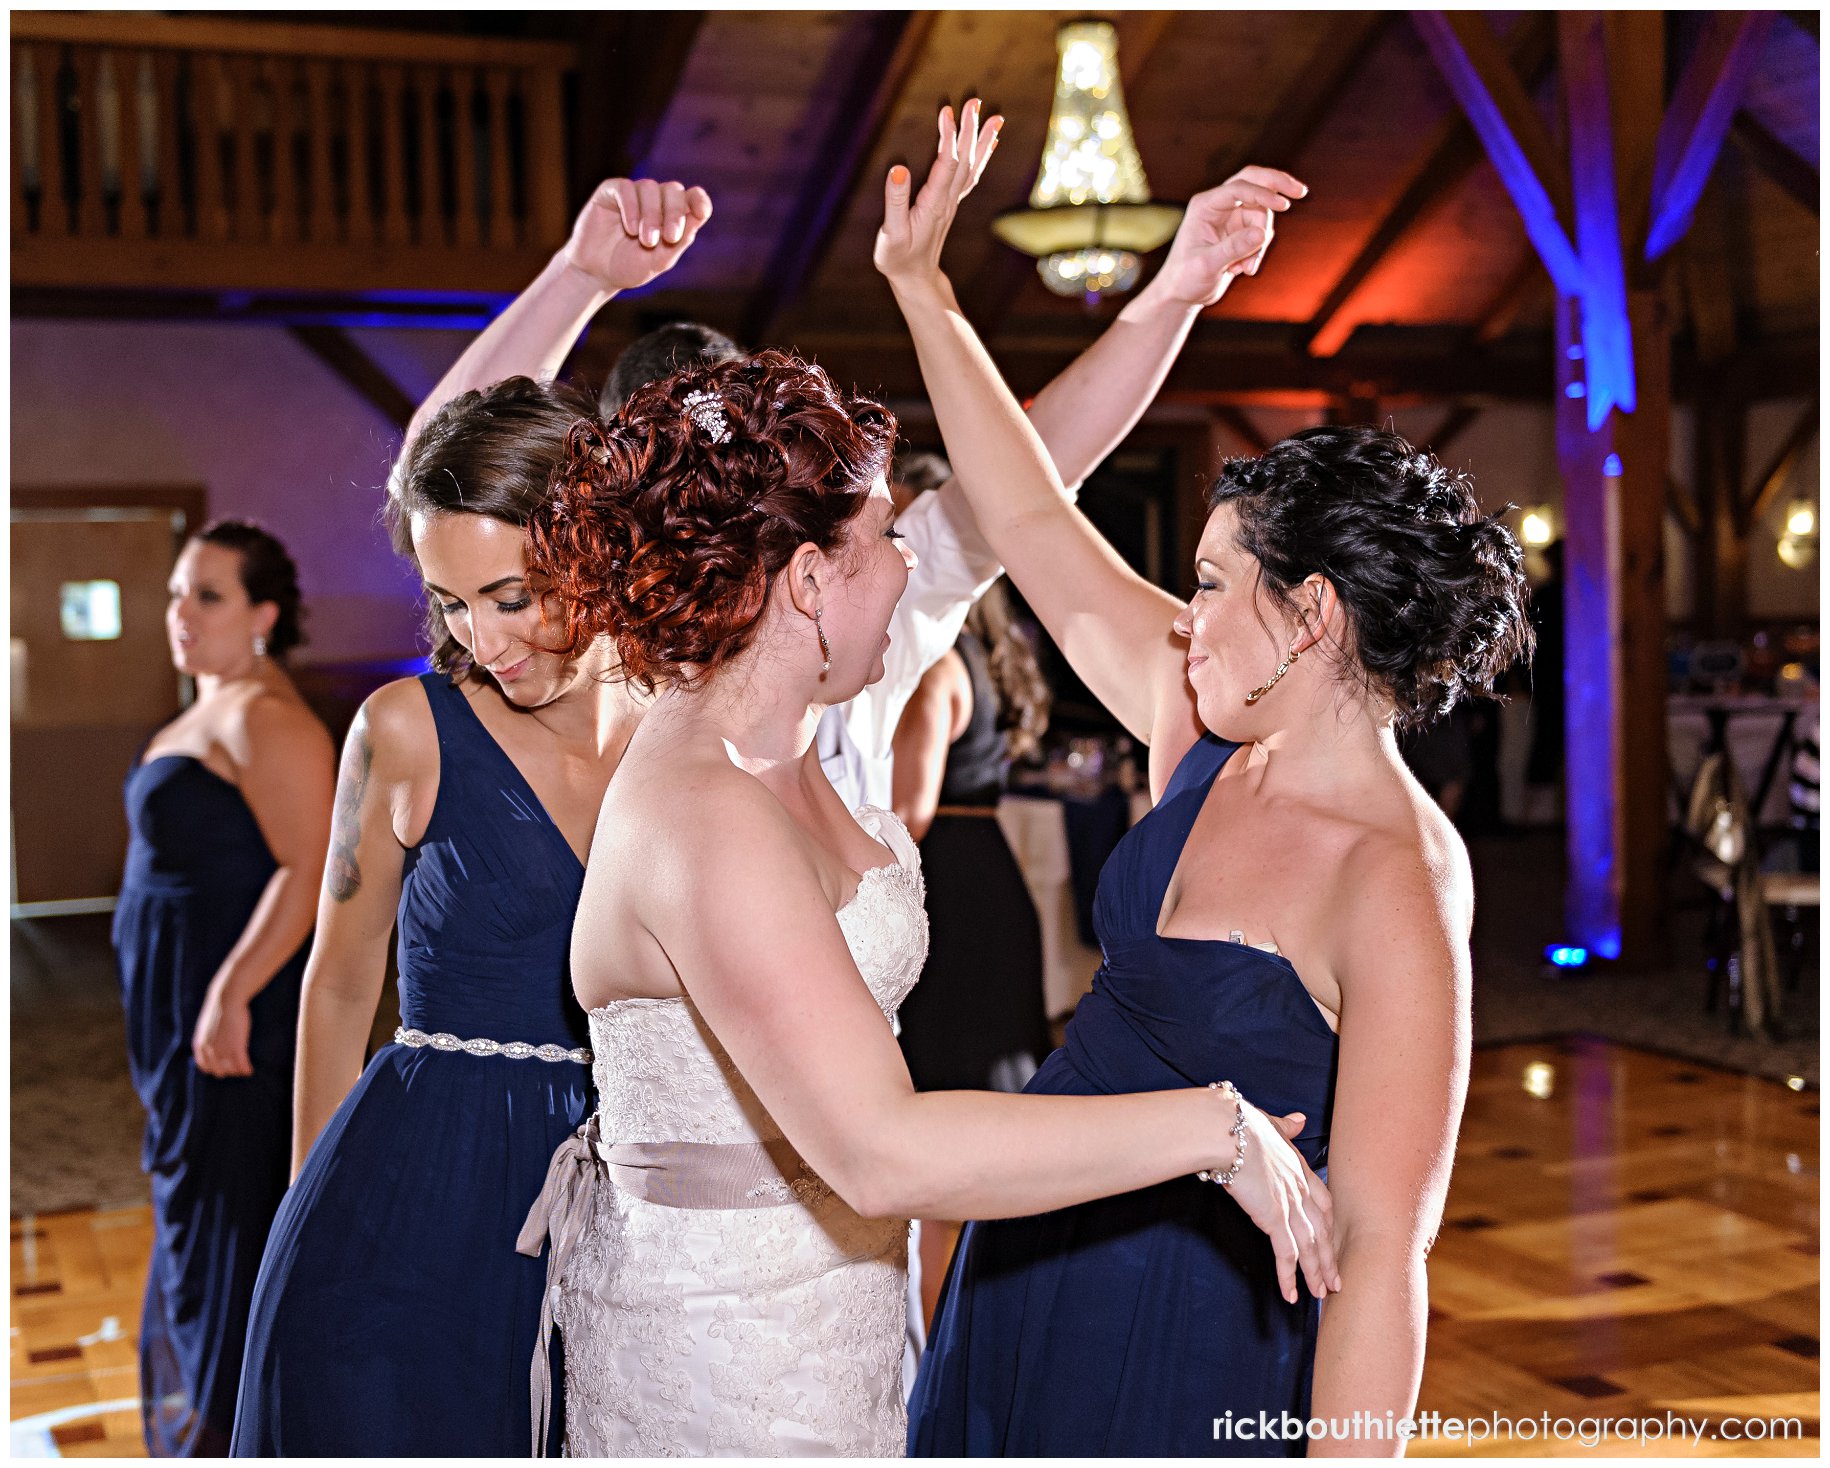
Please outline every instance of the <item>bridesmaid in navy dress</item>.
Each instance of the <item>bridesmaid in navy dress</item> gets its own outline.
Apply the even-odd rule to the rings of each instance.
[[[1339,1273],[1324,1311],[1243,1215],[1240,1190],[1184,1179],[1038,1216],[970,1225],[956,1254],[910,1408],[910,1451],[933,1455],[1302,1453],[1318,1418],[1331,1434],[1317,1452],[1401,1451],[1383,1425],[1410,1415],[1421,1376],[1427,1308],[1424,1255],[1440,1219],[1467,1080],[1471,877],[1460,839],[1403,765],[1397,730],[1438,717],[1528,649],[1521,550],[1495,516],[1483,515],[1466,481],[1393,434],[1366,428],[1312,429],[1219,471],[1194,557],[1196,592],[1185,606],[1135,574],[1069,503],[957,305],[938,261],[951,213],[916,209],[921,246],[883,264],[914,339],[939,425],[985,538],[1085,684],[1149,750],[1157,809],[1129,834],[1105,871],[1096,905],[1105,966],[1062,1048],[1032,1079],[1031,1093],[1121,1094],[1226,1077],[1257,1105],[1302,1116],[1294,1141],[1310,1166],[1327,1165]],[[1182,229],[1162,269],[1179,287],[1130,301],[1119,320],[1142,333],[1176,300],[1190,303],[1181,327],[1263,257],[1274,217],[1307,191],[1287,174],[1248,167],[1214,194],[1232,195],[1206,229]]]
[[[300,637],[300,601],[293,564],[277,541],[251,525],[219,521],[186,544],[172,575],[167,624],[175,666],[196,680],[197,700],[156,735],[125,783],[131,841],[113,931],[123,986],[131,1076],[147,1113],[142,1160],[152,1185],[154,1235],[139,1341],[143,1425],[148,1451],[155,1456],[221,1456],[228,1448],[250,1299],[268,1229],[286,1186],[294,1041],[300,982],[330,819],[333,755],[329,738],[278,664]]]
[[[585,851],[607,783],[640,714],[602,645],[572,659],[550,652],[553,603],[526,572],[526,527],[588,397],[511,373],[519,333],[560,317],[581,326],[608,296],[654,279],[688,250],[711,208],[702,191],[620,180],[601,187],[541,280],[467,349],[416,415],[389,488],[389,529],[425,584],[433,674],[385,685],[363,705],[345,747],[316,947],[305,977],[294,1110],[293,1187],[278,1215],[256,1293],[233,1441],[236,1455],[526,1455],[529,1441],[529,1375],[543,1297],[543,1265],[515,1253],[516,1238],[554,1149],[590,1112],[589,1055],[566,964]],[[397,924],[402,1022],[392,1042],[363,1064]]]

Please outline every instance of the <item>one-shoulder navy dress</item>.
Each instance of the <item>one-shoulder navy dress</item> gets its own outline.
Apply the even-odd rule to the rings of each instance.
[[[125,782],[130,844],[112,931],[125,1003],[131,1076],[147,1114],[141,1162],[151,1180],[154,1234],[140,1334],[142,1416],[148,1451],[155,1456],[220,1456],[228,1450],[250,1301],[270,1225],[286,1188],[290,1149],[294,1037],[306,944],[251,1001],[250,1077],[214,1077],[196,1068],[191,1040],[210,982],[244,931],[277,864],[238,788],[189,755],[167,755],[136,765]]]
[[[1304,1445],[1215,1435],[1215,1419],[1307,1414],[1319,1308],[1304,1286],[1295,1306],[1280,1295],[1271,1244],[1223,1189],[1191,1177],[1038,1216],[968,1224],[957,1249],[910,1407],[910,1453],[923,1456],[1302,1454]],[[1271,1114],[1305,1112],[1307,1127],[1295,1144],[1318,1173],[1325,1164],[1337,1048],[1336,1037],[1286,959],[1236,942],[1159,937],[1156,928],[1166,890],[1201,805],[1234,746],[1207,735],[1184,757],[1155,809],[1124,837],[1102,873],[1095,907],[1104,963],[1057,1049],[1025,1089],[1034,1094],[1100,1095],[1145,1092],[1232,1080],[1249,1100]]]
[[[545,1263],[516,1253],[516,1237],[543,1184],[551,1154],[591,1113],[589,1063],[395,1043],[381,1048],[315,1143],[274,1224],[254,1303],[233,1447],[237,1456],[526,1456],[530,1429],[529,1375],[545,1284]],[[584,869],[518,769],[484,727],[461,690],[440,675],[420,677],[437,725],[440,766],[436,804],[423,840],[408,853],[398,913],[398,967],[403,1027],[423,1034],[574,1050],[586,1044],[585,1018],[571,995],[568,954]]]

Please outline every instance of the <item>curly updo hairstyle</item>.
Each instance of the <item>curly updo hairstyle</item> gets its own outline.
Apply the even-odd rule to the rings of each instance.
[[[1522,549],[1497,515],[1483,515],[1465,477],[1394,433],[1367,427],[1321,427],[1298,432],[1257,457],[1228,460],[1209,494],[1210,509],[1229,504],[1237,514],[1237,544],[1259,562],[1265,587],[1281,609],[1295,612],[1295,589],[1313,572],[1329,578],[1347,614],[1352,634],[1348,662],[1369,689],[1391,698],[1400,728],[1428,723],[1468,693],[1490,693],[1497,675],[1531,650]]]
[[[304,610],[295,561],[277,538],[253,523],[223,518],[205,525],[192,540],[237,551],[240,563],[239,580],[252,604],[273,603],[278,607],[278,616],[266,639],[267,655],[281,661],[289,651],[305,642],[303,627]]]
[[[645,690],[665,682],[695,685],[748,647],[773,582],[802,543],[833,552],[890,461],[897,428],[893,415],[877,402],[840,390],[821,368],[779,351],[765,351],[750,357],[682,371],[632,392],[614,421],[576,424],[549,503],[530,522],[534,561],[565,600],[564,650],[574,655],[598,635],[613,637],[626,676]]]
[[[407,448],[390,479],[385,515],[394,550],[418,567],[410,533],[413,515],[481,514],[517,527],[527,527],[536,510],[546,502],[553,473],[563,459],[569,430],[593,406],[587,394],[561,384],[516,377],[454,397],[438,411]],[[473,674],[469,653],[450,634],[437,597],[428,595],[424,623],[434,669],[457,681]]]

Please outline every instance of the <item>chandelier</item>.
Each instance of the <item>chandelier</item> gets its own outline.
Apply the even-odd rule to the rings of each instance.
[[[993,231],[1008,244],[1039,259],[1039,273],[1050,291],[1089,299],[1130,289],[1139,277],[1140,256],[1171,239],[1184,211],[1178,206],[1153,202],[1123,100],[1117,60],[1117,38],[1114,26],[1106,21],[1077,21],[1062,25],[1057,36],[1059,69],[1040,169],[1027,208],[1005,212],[993,221]]]

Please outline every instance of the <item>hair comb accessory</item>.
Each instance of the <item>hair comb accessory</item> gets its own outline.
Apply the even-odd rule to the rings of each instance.
[[[711,391],[697,390],[687,394],[683,400],[683,407],[698,428],[716,444],[722,444],[731,440],[732,434],[720,397]]]

